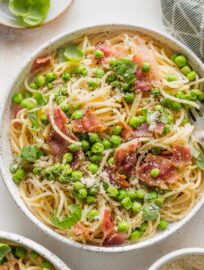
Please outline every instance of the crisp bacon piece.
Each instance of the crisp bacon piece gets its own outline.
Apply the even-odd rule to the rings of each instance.
[[[112,220],[111,211],[107,209],[105,209],[104,214],[102,225],[102,229],[104,236],[104,240],[112,233],[114,232],[114,224]]]
[[[72,125],[74,133],[75,132],[83,133],[90,132],[101,132],[105,131],[106,127],[105,127],[101,124],[99,120],[96,119],[91,109],[88,109],[84,115],[82,119],[78,120],[76,120],[72,121]]]
[[[105,57],[108,57],[113,54],[113,49],[111,45],[107,44],[102,44],[98,46],[98,50],[104,51],[103,52]]]
[[[164,126],[166,126],[162,123],[157,123],[153,131],[154,131],[154,133],[161,135],[162,135],[162,134],[164,130]]]
[[[130,186],[129,182],[125,179],[127,178],[126,175],[121,174],[116,171],[116,168],[108,168],[107,171],[109,175],[110,179],[110,182],[113,184],[117,184],[119,187],[124,188],[129,188]]]
[[[112,234],[107,238],[103,244],[105,246],[110,246],[119,245],[123,244],[126,239],[127,239],[127,235],[126,234],[118,233],[114,233]]]
[[[55,156],[60,159],[67,151],[68,150],[67,148],[69,144],[69,142],[62,137],[52,128],[49,135],[47,139],[51,154]],[[66,126],[68,119],[61,109],[59,107],[55,107],[54,110],[54,119],[55,123],[60,130],[67,136],[76,141],[78,141],[78,139],[71,131],[70,132]],[[78,158],[79,154],[80,153],[74,153],[76,154],[76,158]]]
[[[189,165],[190,161],[191,163],[192,156],[190,147],[186,146],[178,145],[176,145],[173,147],[173,151],[171,160],[172,164],[176,167],[183,167]]]
[[[122,133],[122,137],[124,141],[126,141],[134,139],[136,137],[134,132],[133,130],[127,123],[123,122],[122,121],[121,125],[123,128]]]
[[[38,69],[42,68],[50,64],[52,58],[50,57],[52,56],[43,56],[45,57],[40,57],[36,59],[33,63],[32,67],[32,71],[34,71]]]
[[[135,130],[135,135],[137,138],[142,137],[152,137],[153,135],[151,131],[150,132],[149,127],[147,123],[141,125],[136,129]]]
[[[140,167],[138,172],[140,181],[141,181],[150,186],[159,186],[163,183],[173,183],[177,181],[178,177],[178,175],[172,163],[169,159],[159,156],[151,155],[153,154],[148,154],[143,165]],[[151,170],[155,168],[158,168],[160,172],[159,176],[155,178],[153,178],[150,174]]]
[[[137,141],[133,143],[126,143],[125,146],[121,146],[116,149],[114,157],[115,164],[115,168],[119,173],[123,173],[126,175],[131,176],[133,172],[137,161],[136,154],[137,149],[140,147],[141,143],[138,141]]]
[[[88,229],[81,224],[77,223],[79,224],[74,225],[73,230],[76,235],[88,235],[89,233]]]
[[[16,117],[18,113],[21,109],[20,105],[16,104],[12,105],[12,110],[13,118],[17,118]]]

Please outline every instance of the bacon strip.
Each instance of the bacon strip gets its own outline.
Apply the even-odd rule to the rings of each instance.
[[[127,235],[126,234],[118,233],[114,233],[108,237],[104,242],[103,245],[106,246],[112,246],[119,245],[123,244],[126,239],[127,239]]]
[[[133,139],[137,137],[136,136],[133,129],[126,123],[125,122],[121,122],[120,124],[122,127],[123,128],[122,133],[122,137],[124,141],[128,141]]]
[[[190,147],[186,146],[178,145],[176,145],[173,147],[173,151],[171,160],[172,164],[176,167],[183,167],[189,165],[190,161],[191,163],[192,156]]]
[[[152,137],[153,135],[151,131],[150,132],[149,127],[147,123],[140,125],[136,130],[135,128],[135,132],[134,130],[136,138],[145,137]]]
[[[102,225],[102,230],[104,235],[103,239],[105,240],[110,234],[114,232],[114,224],[112,220],[111,211],[107,209],[105,209],[104,214]]]
[[[50,56],[43,56],[45,57],[40,57],[34,60],[36,61],[33,62],[32,69],[30,70],[34,71],[44,67],[50,64],[51,62],[52,57]]]
[[[91,109],[88,109],[84,115],[82,119],[78,120],[76,120],[72,121],[72,125],[74,133],[75,132],[83,133],[90,132],[102,132],[106,130],[106,127],[105,127],[101,124],[99,120],[96,119]]]
[[[150,186],[159,186],[163,183],[175,183],[179,178],[179,177],[172,163],[169,159],[159,156],[151,155],[153,154],[148,154],[143,164],[139,169],[138,174],[139,172],[139,180]],[[155,168],[158,168],[160,172],[159,176],[155,178],[153,178],[150,174],[151,170]]]

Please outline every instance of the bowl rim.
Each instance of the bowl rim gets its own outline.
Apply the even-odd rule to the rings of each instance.
[[[132,244],[128,244],[123,246],[103,247],[79,243],[75,241],[70,238],[67,238],[59,234],[37,219],[22,201],[20,197],[16,197],[13,191],[12,184],[6,172],[4,165],[4,159],[1,150],[0,153],[0,172],[3,180],[10,194],[17,205],[28,218],[42,231],[46,234],[70,246],[84,250],[89,251],[99,252],[106,253],[116,253],[134,250],[136,250],[150,246],[157,243],[166,238],[186,224],[193,216],[197,213],[204,203],[204,193],[201,197],[196,204],[186,216],[176,224],[165,231],[143,241]],[[204,66],[200,59],[187,47],[183,44],[167,34],[157,30],[141,26],[141,25],[114,23],[108,24],[100,24],[89,26],[85,26],[81,28],[73,28],[53,38],[42,45],[29,56],[28,57],[13,80],[9,85],[7,94],[3,96],[2,102],[2,106],[0,106],[0,125],[2,125],[3,119],[3,113],[9,99],[9,95],[12,89],[22,73],[30,63],[40,55],[45,50],[59,41],[74,35],[81,35],[85,32],[97,30],[100,32],[104,31],[108,31],[119,30],[120,28],[137,32],[145,33],[147,35],[152,35],[157,36],[161,39],[164,39],[170,42],[182,50],[186,52],[186,54],[192,58],[194,58],[201,71],[202,71],[204,75]],[[1,133],[3,129],[0,128],[0,149],[4,140]]]
[[[2,240],[6,241],[10,241],[26,248],[28,248],[35,251],[36,252],[40,255],[47,260],[52,263],[52,264],[56,269],[63,270],[71,270],[61,259],[49,250],[43,246],[36,242],[32,240],[21,235],[16,234],[4,231],[0,231],[0,241]]]
[[[187,247],[189,248],[184,248],[176,250],[167,254],[163,256],[151,265],[149,269],[147,270],[159,270],[159,268],[163,266],[169,262],[177,258],[186,257],[184,256],[191,255],[204,255],[204,248],[196,247]]]

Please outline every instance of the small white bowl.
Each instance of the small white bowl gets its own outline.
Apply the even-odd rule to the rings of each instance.
[[[51,263],[55,268],[57,270],[71,270],[67,265],[66,267],[65,263],[50,251],[44,247],[37,243],[29,239],[19,235],[7,232],[1,231],[0,232],[0,242],[3,241],[10,241],[8,242],[14,243],[25,248],[27,248],[32,250],[36,252],[41,256]]]
[[[50,3],[50,8],[46,17],[46,18],[42,24],[42,25],[47,24],[58,18],[59,16],[65,12],[68,7],[72,4],[73,0],[51,0]],[[19,25],[16,21],[16,17],[10,11],[8,7],[8,1],[2,1],[4,2],[0,3],[0,24],[4,25],[8,27],[20,29],[29,28],[24,26]]]
[[[185,249],[180,249],[170,253],[164,256],[154,263],[148,270],[160,270],[161,267],[166,265],[168,263],[177,259],[188,256],[195,255],[203,255],[204,257],[204,248],[183,248]]]
[[[29,72],[33,62],[38,56],[45,55],[51,53],[52,51],[68,42],[85,35],[96,34],[103,32],[112,32],[117,33],[117,31],[130,31],[149,36],[174,51],[179,52],[187,56],[190,64],[197,72],[202,77],[204,77],[204,66],[195,54],[188,48],[170,36],[156,31],[139,26],[119,24],[111,24],[109,25],[101,25],[74,30],[65,33],[49,41],[42,46],[27,59],[23,67],[19,72],[18,76],[13,81],[12,87],[8,91],[6,96],[2,102],[0,108],[0,167],[3,179],[11,195],[18,206],[32,222],[44,232],[57,240],[58,240],[71,246],[91,251],[100,252],[122,252],[140,249],[156,243],[166,238],[179,229],[191,219],[198,211],[204,203],[204,197],[203,193],[199,200],[193,208],[183,219],[171,224],[167,230],[157,233],[149,239],[136,243],[110,247],[104,247],[82,244],[74,241],[59,234],[38,220],[27,207],[21,197],[18,186],[12,181],[11,174],[9,170],[9,165],[13,159],[11,149],[9,138],[9,125],[11,112],[10,111],[12,96],[25,77]]]

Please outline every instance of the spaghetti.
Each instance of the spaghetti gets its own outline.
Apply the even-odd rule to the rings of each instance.
[[[18,93],[13,96],[13,114],[10,131],[12,148],[15,158],[11,166],[14,181],[19,185],[21,195],[27,206],[38,219],[61,235],[82,243],[97,245],[114,245],[143,240],[155,234],[157,230],[165,230],[169,223],[182,219],[194,206],[202,193],[203,153],[193,135],[193,128],[188,119],[187,113],[190,107],[199,108],[197,101],[202,101],[204,95],[197,87],[203,82],[188,64],[185,56],[177,54],[171,55],[171,51],[164,48],[149,38],[128,32],[116,35],[104,33],[79,39],[60,48],[51,55],[36,59],[32,69]]]

